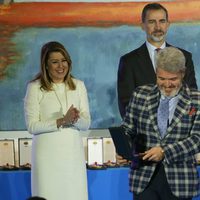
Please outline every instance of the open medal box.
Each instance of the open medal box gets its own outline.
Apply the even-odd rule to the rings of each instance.
[[[0,169],[5,170],[12,170],[16,169],[15,162],[15,152],[14,143],[14,139],[3,139],[5,140],[0,140]]]
[[[0,140],[0,169],[2,170],[31,169],[31,154],[32,142],[32,138],[19,138],[15,141],[14,139],[6,139]],[[83,144],[87,166],[88,168],[93,169],[104,169],[108,167],[117,167],[116,160],[116,154],[114,144],[111,137],[101,137],[97,138],[91,137],[83,137]]]
[[[31,153],[32,143],[32,139],[30,138],[19,138],[18,140],[18,144],[19,160],[19,167],[22,169],[31,169]]]
[[[90,169],[104,169],[108,167],[117,167],[116,160],[116,156],[114,144],[112,140],[112,138],[108,137],[109,138],[105,138],[99,137],[101,138],[87,138],[87,167]]]

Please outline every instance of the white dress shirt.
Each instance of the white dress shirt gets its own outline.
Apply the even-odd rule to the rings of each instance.
[[[156,47],[151,44],[147,41],[146,42],[147,47],[150,57],[150,58],[152,62],[154,69],[154,71],[156,67],[155,64],[155,59],[156,49],[159,47]],[[166,42],[165,42],[158,48],[163,49],[166,47]]]

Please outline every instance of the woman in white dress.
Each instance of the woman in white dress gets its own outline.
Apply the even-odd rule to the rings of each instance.
[[[32,188],[32,196],[40,196],[49,200],[88,200],[86,168],[83,145],[80,133],[80,130],[87,130],[90,125],[90,116],[87,93],[84,83],[81,81],[72,77],[71,73],[72,67],[72,63],[69,55],[63,45],[57,42],[49,42],[42,47],[41,54],[41,70],[34,80],[29,83],[24,101],[25,118],[28,131],[33,134],[32,153],[32,168],[31,172]]]

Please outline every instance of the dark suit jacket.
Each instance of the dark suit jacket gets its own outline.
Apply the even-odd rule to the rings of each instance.
[[[127,132],[131,133],[135,141],[135,148],[137,152],[144,152],[152,147],[161,146],[164,150],[165,154],[165,158],[162,162],[164,166],[166,177],[172,192],[176,196],[180,198],[190,198],[198,194],[200,183],[196,166],[195,154],[200,151],[200,133],[199,129],[200,125],[200,92],[194,89],[190,89],[186,86],[183,86],[179,94],[179,99],[172,120],[167,129],[166,135],[161,139],[157,123],[157,111],[159,103],[160,93],[158,87],[155,85],[146,85],[137,88],[132,96],[124,119],[123,126]],[[143,191],[147,186],[149,184],[155,170],[157,163],[155,162],[147,162],[139,165],[137,169],[132,169],[129,176],[130,180],[130,190],[137,194]]]
[[[118,100],[119,110],[122,117],[123,117],[125,113],[125,109],[129,101],[133,91],[136,87],[148,84],[155,84],[156,82],[156,76],[151,59],[150,58],[146,43],[145,43],[137,49],[134,50],[124,55],[120,58],[120,61],[118,71],[117,89],[118,91]],[[191,88],[197,88],[196,80],[195,76],[194,67],[192,59],[192,54],[189,52],[185,50],[179,48],[183,53],[185,55],[186,61],[186,74],[184,78],[185,83]],[[166,46],[170,46],[172,45],[166,44]]]

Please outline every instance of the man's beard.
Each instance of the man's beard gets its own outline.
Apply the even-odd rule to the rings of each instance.
[[[160,88],[160,91],[163,96],[173,98],[171,97],[175,97],[179,92],[181,87],[182,86],[178,87],[175,89],[169,94],[168,94],[163,90],[165,89]]]
[[[166,34],[162,31],[158,31],[156,32],[153,32],[150,36],[150,38],[155,42],[161,42],[161,41],[165,40],[165,38]],[[163,34],[159,36],[154,35],[155,33],[159,33],[158,32],[161,33]]]

